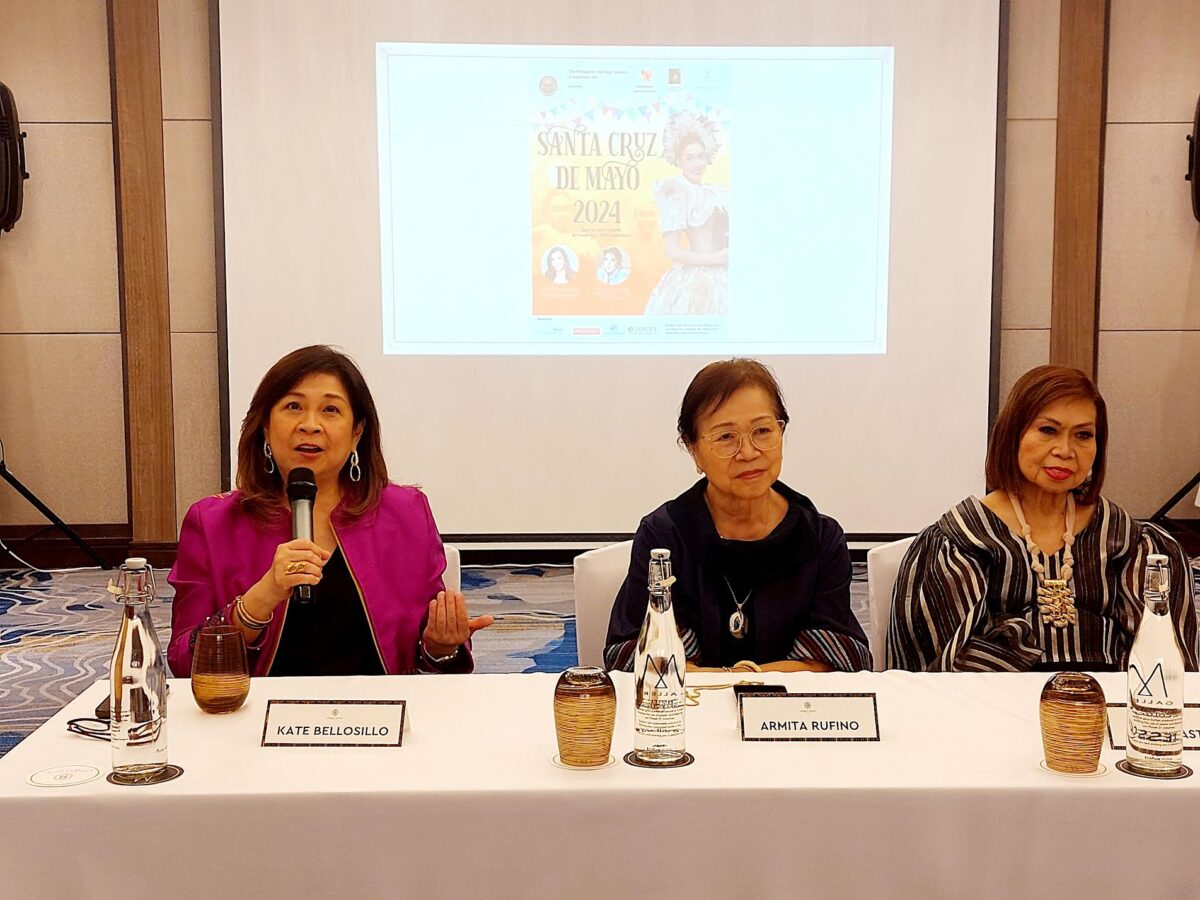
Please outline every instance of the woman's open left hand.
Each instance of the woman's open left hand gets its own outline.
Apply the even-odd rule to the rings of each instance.
[[[450,654],[467,641],[475,631],[490,626],[494,621],[493,616],[487,615],[472,618],[468,616],[466,602],[462,593],[457,591],[442,591],[430,602],[427,623],[422,638],[425,650],[431,657],[442,657]]]

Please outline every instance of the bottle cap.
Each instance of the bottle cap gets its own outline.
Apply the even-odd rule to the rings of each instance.
[[[1162,594],[1168,593],[1170,584],[1169,561],[1167,556],[1160,554],[1148,554],[1147,562],[1145,591]]]

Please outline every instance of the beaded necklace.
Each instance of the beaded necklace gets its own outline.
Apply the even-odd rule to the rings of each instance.
[[[1031,528],[1025,518],[1021,504],[1015,493],[1008,492],[1009,498],[1031,558],[1031,567],[1038,579],[1037,600],[1042,622],[1061,629],[1076,623],[1077,617],[1074,594],[1070,584],[1073,572],[1073,559],[1072,546],[1074,542],[1075,504],[1073,495],[1068,492],[1066,505],[1063,560],[1059,579],[1047,579],[1045,565],[1041,562],[1042,552],[1031,536]]]

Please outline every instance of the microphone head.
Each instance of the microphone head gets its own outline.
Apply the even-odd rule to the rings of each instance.
[[[289,472],[287,483],[287,494],[289,501],[293,503],[302,500],[315,501],[317,490],[314,474],[311,469],[304,467],[296,467]]]

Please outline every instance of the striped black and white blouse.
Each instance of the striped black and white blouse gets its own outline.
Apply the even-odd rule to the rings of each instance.
[[[1153,524],[1138,522],[1114,503],[1101,498],[1090,522],[1075,538],[1072,585],[1078,622],[1061,629],[1041,621],[1036,602],[1037,579],[1025,541],[973,495],[959,503],[917,536],[902,561],[895,587],[886,650],[888,667],[918,671],[1024,671],[1037,668],[1123,669],[1143,610],[1142,589],[1147,555],[1165,553],[1170,559],[1171,592],[1170,607],[1187,670],[1197,669],[1197,617],[1194,601],[1195,590],[1187,557],[1173,537]],[[1062,566],[1062,550],[1042,558],[1047,578],[1057,578]]]

